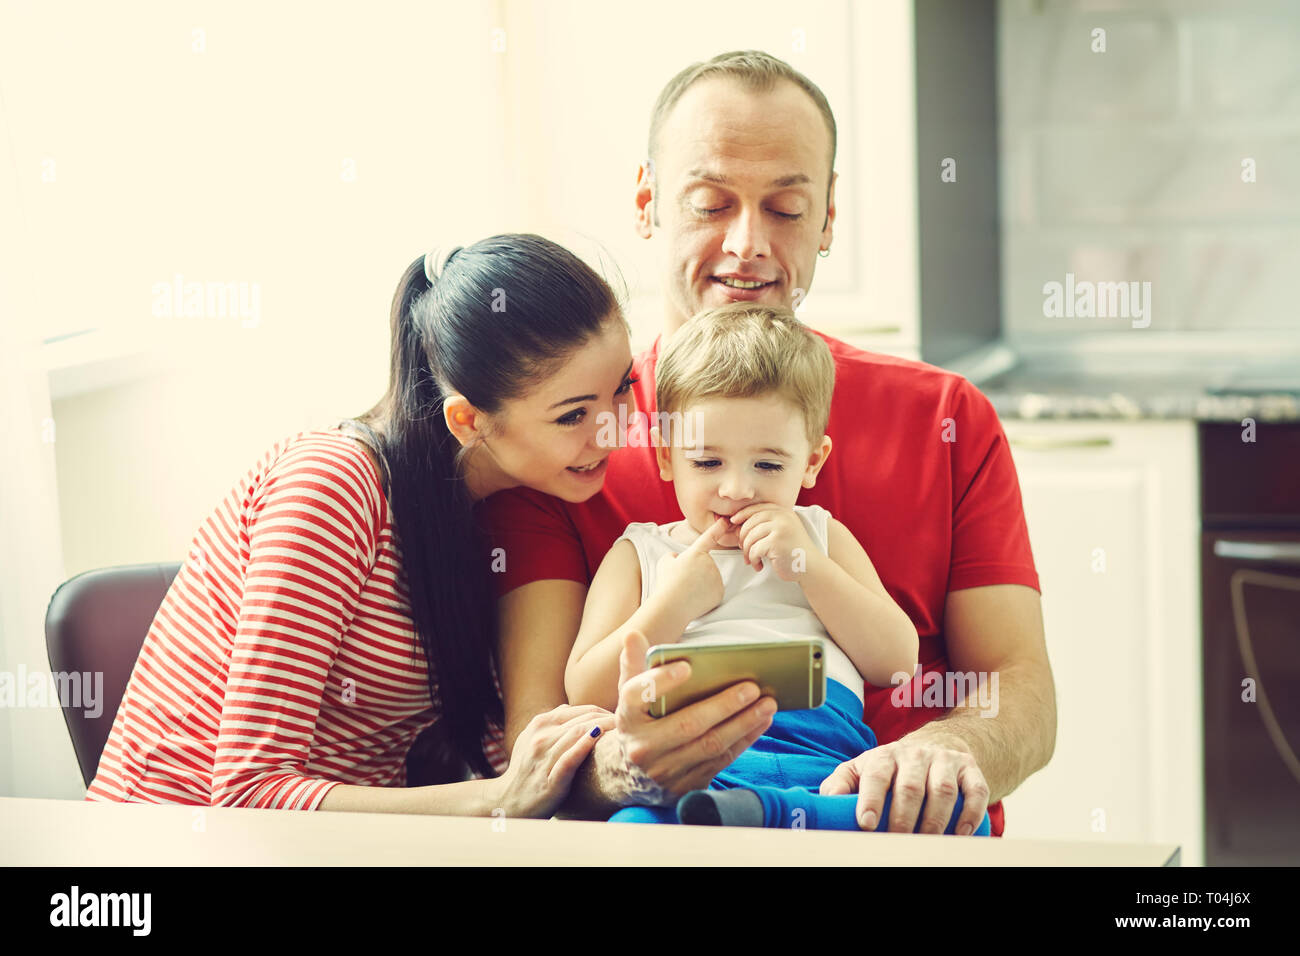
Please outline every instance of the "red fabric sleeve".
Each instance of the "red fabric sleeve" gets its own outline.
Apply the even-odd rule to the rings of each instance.
[[[1019,485],[1007,438],[991,402],[964,378],[951,399],[949,414],[955,425],[955,440],[951,446],[952,487],[954,498],[951,559],[947,591],[997,584],[1021,584],[1040,590],[1032,556]]]
[[[493,578],[498,598],[521,585],[537,580],[558,579],[573,580],[587,586],[591,579],[580,536],[561,500],[531,489],[521,487],[498,492],[478,505],[479,522],[490,538]]]

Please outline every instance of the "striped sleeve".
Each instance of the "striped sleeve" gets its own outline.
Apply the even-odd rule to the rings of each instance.
[[[240,545],[247,548],[246,574],[220,719],[212,782],[212,806],[297,809],[316,809],[328,791],[340,783],[304,774],[326,690],[327,679],[358,606],[360,593],[375,562],[384,498],[356,452],[343,452],[334,442],[307,441],[289,447],[270,468],[249,501],[247,527]]]

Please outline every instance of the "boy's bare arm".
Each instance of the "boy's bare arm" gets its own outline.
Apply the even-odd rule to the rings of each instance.
[[[615,543],[604,559],[589,589],[578,636],[574,643],[565,672],[565,688],[570,703],[592,703],[613,711],[617,705],[619,660],[625,634],[632,629],[643,633],[651,645],[677,642],[690,619],[683,620],[680,612],[653,596],[645,605],[640,604],[641,581],[639,561],[633,543],[624,539]]]
[[[832,517],[828,524],[828,554],[813,553],[809,555],[806,570],[799,579],[807,600],[832,638],[868,682],[876,686],[890,686],[897,673],[914,674],[918,663],[919,639],[915,626],[884,588],[866,552],[842,523]]]
[[[619,660],[625,636],[636,630],[653,645],[678,642],[691,622],[714,608],[722,601],[725,588],[718,569],[709,552],[726,528],[726,519],[719,518],[682,552],[661,555],[656,573],[655,591],[643,605],[639,600],[642,588],[640,562],[634,545],[625,538],[614,543],[593,580],[580,630],[566,669],[566,689],[571,703],[592,702],[611,710],[617,698]]]

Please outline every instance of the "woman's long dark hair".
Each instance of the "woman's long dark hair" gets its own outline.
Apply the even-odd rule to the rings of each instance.
[[[570,355],[603,330],[605,319],[623,314],[611,287],[581,259],[557,244],[531,233],[494,236],[451,252],[435,282],[428,281],[423,255],[407,266],[394,296],[391,314],[392,352],[389,390],[373,409],[351,421],[378,453],[386,492],[394,519],[411,616],[428,664],[431,695],[442,711],[424,744],[422,758],[440,761],[442,768],[408,777],[408,785],[442,781],[459,762],[485,777],[494,774],[481,744],[490,727],[504,727],[503,707],[494,684],[497,655],[497,617],[487,538],[477,523],[462,472],[464,450],[445,424],[443,404],[446,393],[460,393],[477,409],[492,416],[559,368]]]

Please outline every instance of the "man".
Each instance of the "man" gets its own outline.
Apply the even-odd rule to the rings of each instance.
[[[821,504],[844,523],[868,552],[886,587],[918,626],[921,672],[903,688],[866,686],[865,718],[881,745],[843,764],[821,785],[822,793],[859,793],[858,824],[874,830],[891,787],[890,831],[943,833],[960,791],[965,803],[956,833],[969,834],[988,810],[995,836],[1003,831],[1002,798],[1048,761],[1055,746],[1055,700],[1034,570],[1017,481],[1004,435],[990,404],[964,379],[929,365],[867,353],[824,335],[836,360],[836,387],[828,432],[836,444],[815,486],[801,490],[798,504]],[[635,224],[640,236],[667,244],[663,335],[635,361],[637,406],[654,416],[654,364],[665,339],[697,312],[738,299],[790,306],[811,287],[818,254],[830,250],[835,220],[835,123],[822,92],[782,61],[753,51],[727,54],[685,69],[662,91],[652,119],[648,161],[639,169]],[[659,480],[653,449],[633,444],[610,457],[600,493],[576,506],[522,488],[503,492],[485,502],[483,515],[507,561],[501,580],[501,678],[507,713],[507,747],[534,715],[566,702],[563,671],[581,620],[586,587],[604,554],[630,521],[668,522],[681,518],[671,485]],[[623,803],[671,804],[690,789],[702,789],[770,725],[772,705],[750,681],[656,721],[648,716],[643,681],[650,677],[661,694],[684,679],[663,667],[642,676],[645,641],[633,634],[624,649],[616,731],[606,733],[576,781],[565,812],[604,819]],[[998,699],[981,707],[973,692],[958,702],[939,692],[956,686],[952,672],[992,687]]]

